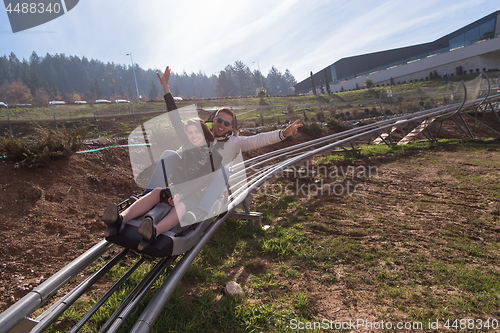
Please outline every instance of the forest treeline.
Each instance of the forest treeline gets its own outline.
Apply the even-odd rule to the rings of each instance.
[[[19,60],[14,53],[0,57],[0,102],[5,102],[10,105],[25,104],[45,105],[52,100],[59,100],[71,103],[80,100],[90,101],[98,99],[123,99],[138,102],[137,89],[142,101],[162,99],[163,92],[156,75],[157,69],[143,69],[136,64],[128,66],[111,62],[106,63],[85,57],[69,56],[62,54],[39,56],[34,51],[28,59]],[[297,82],[288,69],[283,73],[273,66],[267,75],[263,75],[257,70],[253,71],[241,61],[235,61],[216,74],[209,76],[202,72],[188,74],[184,72],[171,74],[170,87],[173,94],[184,98],[199,98],[245,96],[255,95],[263,87],[267,95],[287,95],[293,93],[293,86]]]

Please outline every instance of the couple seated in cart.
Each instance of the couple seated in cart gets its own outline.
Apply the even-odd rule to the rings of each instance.
[[[158,148],[163,152],[156,163],[150,149],[156,142],[149,143],[143,125],[137,135],[141,130],[148,146],[133,147],[143,155],[135,158],[144,162],[147,151],[154,169],[143,194],[139,197],[133,197],[120,204],[111,204],[104,210],[103,219],[106,225],[105,236],[108,241],[129,248],[133,248],[153,256],[165,256],[182,253],[191,248],[211,222],[211,218],[227,210],[227,196],[230,192],[230,174],[234,173],[233,167],[238,166],[243,167],[241,152],[258,148],[278,142],[295,133],[300,125],[298,120],[283,130],[278,130],[247,137],[241,137],[232,132],[237,128],[236,117],[230,108],[222,108],[213,113],[206,122],[194,115],[183,122],[186,115],[178,110],[169,88],[170,67],[167,67],[163,75],[157,74],[165,92],[164,96],[167,108],[166,119],[175,132],[175,137],[161,140],[182,146],[176,150],[164,148],[163,141]],[[137,181],[146,168],[137,166],[134,172]],[[131,161],[134,169],[134,158],[131,152]],[[238,181],[239,187],[243,183]]]

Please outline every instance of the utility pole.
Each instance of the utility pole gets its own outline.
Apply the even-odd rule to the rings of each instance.
[[[134,77],[136,88],[137,97],[139,102],[141,101],[141,99],[139,93],[137,81],[135,71],[132,55],[132,53],[128,53],[127,56],[129,56],[130,55],[132,66]]]
[[[263,87],[262,74],[260,70],[260,66],[258,61],[256,62],[254,61],[253,63],[257,63],[258,67],[259,74],[261,86],[262,89]]]

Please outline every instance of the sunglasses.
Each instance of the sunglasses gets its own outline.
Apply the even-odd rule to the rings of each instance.
[[[223,118],[215,117],[214,120],[218,122],[216,123],[222,124],[223,122],[224,126],[228,127],[232,126],[232,123],[228,121],[221,119]]]

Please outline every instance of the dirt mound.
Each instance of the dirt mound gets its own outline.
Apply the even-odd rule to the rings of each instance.
[[[68,159],[55,161],[48,168],[24,169],[14,169],[13,165],[7,162],[0,163],[0,215],[2,219],[0,223],[1,239],[2,244],[0,251],[2,258],[0,270],[0,311],[4,310],[24,295],[102,239],[104,227],[100,215],[108,203],[121,201],[132,193],[136,193],[141,190],[136,186],[131,173],[128,151],[124,148],[115,148],[87,154],[75,154]]]

